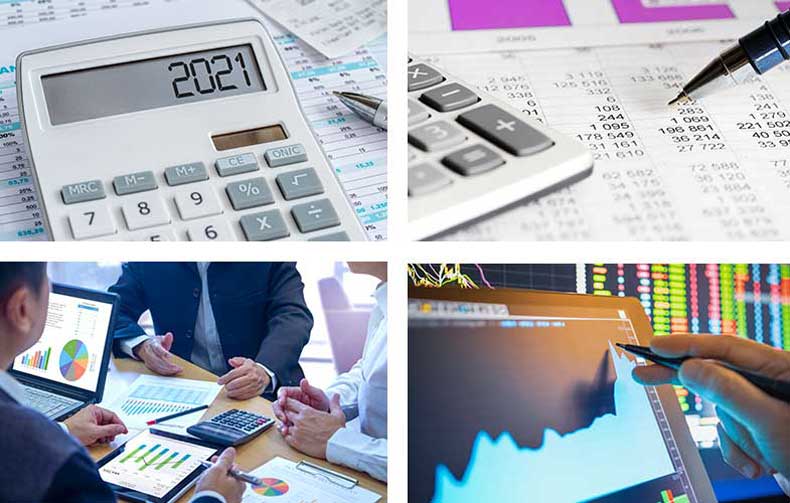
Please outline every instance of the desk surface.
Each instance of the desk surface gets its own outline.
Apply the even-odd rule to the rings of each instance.
[[[251,470],[278,456],[297,462],[304,459],[348,475],[359,480],[361,486],[382,495],[382,502],[387,502],[386,485],[364,474],[351,469],[331,464],[324,460],[309,457],[289,447],[273,427],[255,439],[238,447],[237,462],[243,470]],[[142,363],[129,359],[113,359],[108,376],[105,396],[113,389],[119,389],[132,383],[139,374],[153,374]],[[259,413],[274,418],[270,402],[260,397],[244,401],[229,399],[223,389],[205,414],[210,417],[228,409],[237,408]],[[174,357],[184,370],[178,377],[191,379],[216,381],[216,376],[184,360]],[[94,460],[98,460],[126,440],[130,436],[120,437],[112,444],[93,447],[88,450]],[[192,490],[178,501],[187,502],[192,493]],[[130,431],[131,436],[138,431]]]

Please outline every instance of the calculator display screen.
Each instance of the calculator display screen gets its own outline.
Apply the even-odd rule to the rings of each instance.
[[[267,88],[260,71],[252,46],[248,44],[203,51],[194,52],[43,76],[42,84],[51,123],[58,125],[111,116],[262,91]]]

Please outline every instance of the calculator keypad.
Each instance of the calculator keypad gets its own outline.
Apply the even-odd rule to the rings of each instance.
[[[340,225],[340,220],[331,203],[328,199],[322,199],[313,202],[297,205],[292,208],[291,212],[301,232],[307,233],[335,226]]]
[[[168,228],[161,228],[159,229],[151,229],[147,231],[136,234],[132,239],[136,241],[148,241],[152,242],[169,241],[176,241],[176,237],[174,232]]]
[[[164,172],[165,178],[169,186],[175,186],[209,180],[208,172],[204,163],[199,162],[167,167]]]
[[[195,190],[180,193],[176,195],[175,200],[176,206],[182,219],[188,221],[215,215],[223,213],[218,200],[210,185],[203,188],[196,187]]]
[[[64,186],[61,190],[62,199],[65,204],[73,204],[95,200],[104,199],[106,196],[101,180],[92,180],[71,184]]]
[[[226,192],[235,211],[252,208],[274,203],[274,198],[266,180],[262,177],[255,178],[231,183],[226,186]]]
[[[408,67],[408,91],[410,92],[430,87],[445,81],[444,77],[437,71],[431,67],[424,64],[420,63]]]
[[[144,196],[125,199],[122,205],[122,212],[129,230],[136,230],[169,224],[171,221],[170,216],[162,199],[158,196],[152,194]]]
[[[264,157],[269,166],[273,168],[284,166],[307,161],[307,157],[304,148],[302,144],[293,144],[285,146],[273,148],[266,151]]]
[[[418,196],[434,192],[451,184],[452,180],[439,169],[427,163],[423,163],[412,167],[408,170],[408,191],[410,196]]]
[[[291,200],[319,194],[325,192],[323,186],[315,170],[311,168],[281,174],[276,177],[276,182],[283,196],[287,200]]]
[[[428,109],[423,105],[415,101],[410,99],[408,102],[408,126],[414,126],[426,121],[430,118],[430,113]]]
[[[235,239],[230,227],[225,219],[218,218],[216,219],[203,220],[192,224],[187,227],[187,235],[190,241],[227,241]]]
[[[511,154],[517,156],[526,156],[536,154],[553,146],[554,142],[545,135],[510,113],[494,105],[485,105],[463,114],[458,117],[458,122]]]
[[[68,218],[73,237],[78,240],[89,239],[115,234],[117,230],[113,222],[107,205],[103,203],[95,203],[88,205],[84,205],[70,212]]]
[[[259,169],[257,160],[254,154],[250,153],[246,153],[228,157],[218,159],[215,163],[215,167],[219,175],[223,177],[256,171]]]
[[[158,185],[156,181],[153,171],[145,171],[143,172],[133,173],[116,177],[113,180],[113,184],[116,194],[120,196],[158,189]]]
[[[474,145],[458,151],[446,157],[442,160],[443,164],[462,176],[471,176],[481,174],[497,168],[505,163],[504,159],[494,151],[482,145]]]
[[[452,83],[431,90],[424,93],[421,97],[421,101],[427,104],[434,109],[444,113],[453,111],[470,106],[478,102],[479,98],[473,91],[462,85],[456,83]]]
[[[409,142],[421,149],[425,151],[434,151],[447,149],[460,144],[466,140],[466,136],[462,130],[449,122],[443,121],[438,121],[412,129],[409,133]]]

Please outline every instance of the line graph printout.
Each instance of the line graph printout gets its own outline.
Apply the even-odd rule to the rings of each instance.
[[[546,503],[664,501],[662,493],[670,495],[678,502],[698,503],[696,498],[655,390],[637,385],[630,373],[637,363],[613,347],[614,343],[637,342],[633,327],[623,311],[566,307],[563,315],[556,309],[518,306],[519,313],[496,316],[483,309],[467,309],[469,304],[413,299],[409,303],[449,305],[409,310],[409,379],[443,390],[441,402],[431,398],[431,392],[409,394],[409,500],[436,503],[486,501]]]
[[[790,237],[784,218],[790,207],[790,66],[784,66],[755,81],[708,98],[702,102],[673,107],[666,106],[681,84],[728,44],[721,41],[662,45],[649,45],[434,56],[434,63],[507,101],[525,113],[584,143],[594,153],[596,164],[593,176],[568,188],[450,235],[448,239],[588,240],[778,240]]]

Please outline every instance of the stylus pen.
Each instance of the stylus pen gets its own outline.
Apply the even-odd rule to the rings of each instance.
[[[362,94],[347,92],[334,91],[333,93],[342,103],[368,122],[383,129],[387,130],[387,102],[379,98]]]
[[[668,104],[672,105],[688,98],[695,99],[703,98],[721,89],[741,84],[756,75],[762,75],[790,58],[790,9],[742,38],[734,45],[722,53],[704,68],[701,72],[685,85],[678,97]]]
[[[151,420],[146,422],[147,425],[152,425],[164,422],[173,419],[186,415],[191,414],[198,411],[206,409],[210,406],[207,405],[203,405],[194,408],[179,412],[168,415],[157,419]]]
[[[242,471],[234,469],[230,469],[228,472],[229,475],[234,478],[248,483],[257,486],[263,485],[263,481],[259,478]],[[201,460],[201,465],[207,468],[211,468],[216,465],[208,461]]]
[[[777,380],[756,374],[749,371],[722,364],[726,367],[740,375],[767,394],[774,398],[790,403],[790,381]],[[627,344],[616,343],[617,346],[636,355],[663,366],[678,370],[683,363],[692,357],[671,358],[658,355],[652,351],[649,347]]]

